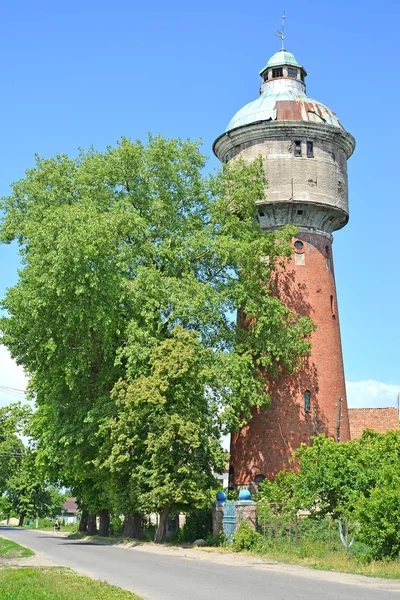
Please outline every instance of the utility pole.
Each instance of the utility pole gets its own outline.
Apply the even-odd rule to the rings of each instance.
[[[336,442],[340,442],[340,435],[341,415],[341,410],[342,398],[340,397],[338,398],[337,407],[337,413],[336,432]]]

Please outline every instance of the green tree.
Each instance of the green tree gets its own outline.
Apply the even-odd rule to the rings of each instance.
[[[38,404],[34,427],[40,460],[55,481],[57,477],[69,486],[91,512],[117,508],[129,516],[141,506],[174,506],[181,503],[160,483],[167,470],[177,467],[165,458],[158,466],[151,462],[148,447],[161,458],[173,434],[207,464],[220,457],[213,445],[219,431],[236,429],[250,418],[253,406],[268,406],[264,377],[296,369],[309,349],[310,320],[292,312],[275,296],[270,276],[279,261],[291,253],[290,240],[295,231],[290,228],[264,234],[257,223],[256,202],[265,199],[266,183],[261,159],[248,166],[238,159],[211,178],[203,175],[205,160],[196,142],[150,137],[147,146],[124,139],[106,152],[84,151],[74,160],[62,154],[51,159],[37,159],[37,165],[12,187],[12,194],[2,201],[3,218],[0,235],[3,242],[19,241],[23,266],[18,284],[9,290],[2,304],[7,313],[1,320],[2,340],[31,377],[30,389]],[[167,389],[154,395],[156,358],[162,350],[171,361],[174,345],[198,356],[185,377],[188,407],[179,414],[182,393],[168,374],[162,377]],[[120,398],[122,388],[136,396],[135,408],[146,420],[143,433],[128,432],[130,453],[142,457],[143,471],[137,488],[129,484],[132,476],[122,468],[124,440],[116,439],[114,431],[125,418],[137,419]],[[197,426],[213,432],[201,458],[195,448],[202,433],[190,425],[189,411],[193,387],[193,412],[198,415]],[[199,495],[203,495],[209,466],[198,477],[191,475],[191,486],[200,485]],[[239,328],[229,315],[240,309],[247,325]],[[156,427],[157,403],[165,437]],[[202,383],[196,386],[191,374],[197,369]],[[185,331],[195,337],[182,342]]]
[[[5,494],[11,508],[11,512],[19,518],[19,526],[22,526],[25,518],[30,518],[51,516],[54,510],[58,508],[59,503],[63,504],[66,498],[52,487],[48,487],[46,483],[37,468],[35,451],[26,448],[23,459],[17,470],[9,477]]]
[[[12,404],[4,407],[0,407],[0,496],[3,494],[7,486],[7,482],[14,472],[19,468],[25,451],[24,446],[19,436],[28,410],[24,408],[19,404]]]

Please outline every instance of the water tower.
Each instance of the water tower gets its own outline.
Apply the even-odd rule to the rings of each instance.
[[[335,113],[322,103],[306,96],[306,71],[293,54],[283,48],[276,52],[260,72],[261,84],[259,97],[239,110],[230,121],[225,132],[216,139],[213,146],[216,155],[223,163],[240,156],[249,163],[261,154],[264,163],[268,186],[265,199],[257,204],[259,224],[266,231],[289,224],[299,227],[299,233],[293,241],[293,254],[279,280],[279,295],[284,302],[298,313],[310,316],[318,327],[312,335],[312,352],[300,372],[269,383],[272,404],[268,411],[257,410],[247,426],[232,436],[230,486],[256,486],[264,477],[273,478],[279,470],[291,467],[289,460],[294,450],[313,435],[324,433],[342,441],[348,440],[350,435],[332,248],[332,233],[348,223],[348,195],[347,160],[355,149],[355,140],[343,127]]]

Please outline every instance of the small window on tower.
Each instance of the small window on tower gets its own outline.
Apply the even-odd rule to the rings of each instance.
[[[257,491],[260,491],[260,484],[267,478],[262,474],[260,474],[256,476],[254,481]]]
[[[294,156],[299,157],[301,156],[301,142],[302,141],[298,140],[294,142]]]
[[[274,68],[272,71],[272,76],[273,78],[282,77],[283,75],[283,69],[281,68]]]
[[[311,394],[309,390],[306,390],[304,393],[304,407],[305,411],[310,411],[311,409]]]
[[[228,163],[229,159],[229,154],[226,154],[225,159],[225,163]]]
[[[268,71],[265,71],[263,75],[263,80],[264,82],[268,80]]]
[[[288,68],[288,77],[295,78],[297,78],[297,69],[289,67]]]
[[[307,156],[308,158],[312,158],[314,157],[313,150],[313,142],[311,141],[307,141]]]
[[[294,243],[294,247],[298,250],[304,249],[303,248],[304,245],[302,241],[298,240],[297,239]]]

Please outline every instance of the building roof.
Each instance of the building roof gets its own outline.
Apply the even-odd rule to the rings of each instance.
[[[363,430],[368,429],[372,429],[379,433],[384,433],[389,430],[400,430],[399,417],[397,408],[393,407],[388,407],[386,408],[354,408],[348,410],[349,415],[351,439],[358,439],[362,434]]]
[[[268,68],[277,66],[288,65],[297,67],[302,68],[302,65],[300,65],[293,54],[284,50],[280,50],[273,55],[269,60],[266,66],[260,71],[260,75]]]
[[[79,510],[78,505],[77,507],[76,499],[74,498],[70,498],[64,503],[63,508],[66,512],[71,513],[77,513]]]
[[[322,103],[307,96],[304,81],[297,78],[283,76],[275,78],[270,78],[262,83],[259,97],[246,105],[235,114],[227,126],[226,131],[261,121],[309,121],[334,126],[343,131],[343,127],[335,113]],[[268,67],[287,65],[301,69],[305,75],[304,69],[292,53],[282,50],[272,56],[260,74],[264,73]]]

